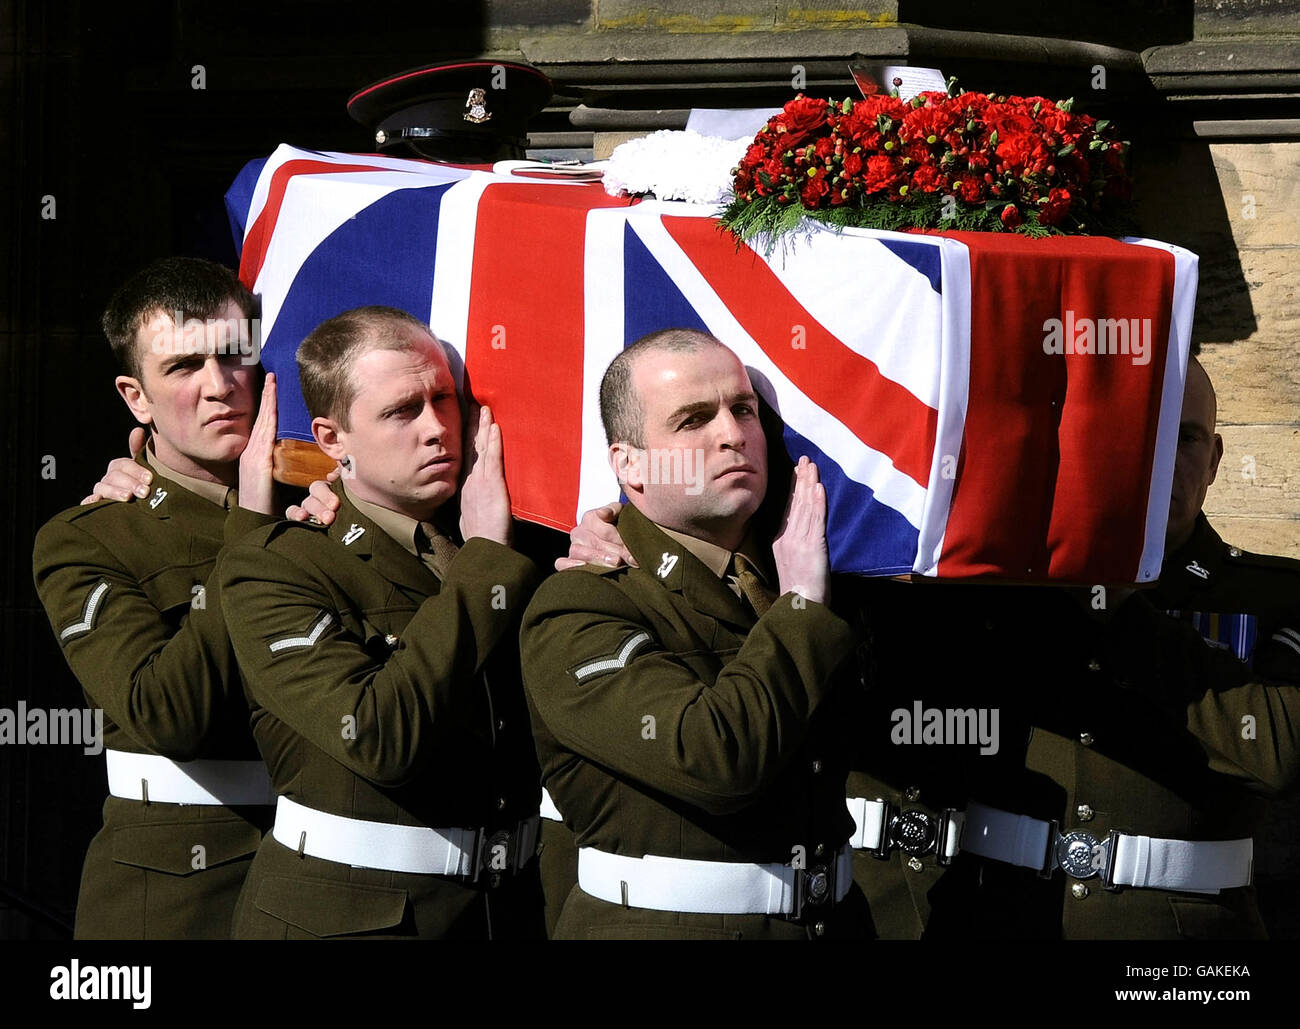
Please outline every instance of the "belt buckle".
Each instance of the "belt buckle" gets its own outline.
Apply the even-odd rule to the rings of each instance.
[[[1104,841],[1083,830],[1075,830],[1065,833],[1059,831],[1057,823],[1052,822],[1050,854],[1046,870],[1047,878],[1058,867],[1070,878],[1082,881],[1100,876],[1103,888],[1116,892],[1119,888],[1113,882],[1116,841],[1119,834],[1118,830],[1111,830]]]
[[[489,884],[494,887],[499,884],[503,872],[515,870],[519,833],[504,829],[493,832],[481,828],[476,831],[476,849],[471,881],[477,882],[484,873],[489,874]],[[497,867],[496,863],[503,858],[505,864],[501,867]]]
[[[889,842],[891,846],[912,857],[920,857],[937,849],[939,838],[939,829],[934,818],[923,810],[915,808],[900,811],[892,817],[888,829]]]
[[[797,920],[804,914],[806,907],[822,907],[833,903],[838,891],[838,854],[828,862],[819,862],[806,869],[795,869],[794,909],[791,917]]]

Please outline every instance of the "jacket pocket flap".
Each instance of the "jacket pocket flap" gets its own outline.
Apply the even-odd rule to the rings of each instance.
[[[271,916],[319,937],[355,934],[376,931],[398,925],[403,919],[407,898],[405,890],[357,884],[298,879],[281,876],[268,876],[258,887],[255,902],[258,909]]]
[[[162,823],[121,826],[113,831],[113,859],[118,862],[157,871],[184,876],[251,855],[258,849],[263,835],[257,827],[242,821]]]

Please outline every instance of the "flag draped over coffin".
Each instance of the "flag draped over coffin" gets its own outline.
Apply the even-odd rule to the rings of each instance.
[[[704,328],[731,347],[750,369],[757,389],[782,417],[789,455],[814,459],[828,490],[831,561],[837,571],[953,577],[988,575],[1021,581],[1136,582],[1154,580],[1160,568],[1196,284],[1196,255],[1156,241],[1077,237],[1037,240],[991,233],[908,234],[819,228],[766,258],[717,230],[713,208],[666,202],[633,203],[606,196],[598,185],[532,180],[417,161],[280,148],[268,159],[248,165],[226,198],[242,246],[240,276],[262,300],[263,364],[279,377],[280,438],[312,439],[293,360],[297,344],[319,321],[362,304],[390,304],[423,319],[462,356],[474,397],[494,407],[506,445],[507,482],[517,517],[568,530],[584,510],[617,498],[596,403],[601,374],[621,348],[656,328]],[[1102,319],[1151,341],[1145,354],[1051,353],[1051,319],[1081,345]]]

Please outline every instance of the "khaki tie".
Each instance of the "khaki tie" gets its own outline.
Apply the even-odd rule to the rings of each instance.
[[[733,574],[735,583],[756,614],[760,617],[770,609],[776,596],[767,589],[762,579],[756,572],[754,564],[746,559],[742,554],[736,552],[731,560],[735,570]]]
[[[460,548],[433,524],[428,522],[420,522],[420,531],[417,535],[417,547],[422,561],[441,582],[445,580],[446,572]]]

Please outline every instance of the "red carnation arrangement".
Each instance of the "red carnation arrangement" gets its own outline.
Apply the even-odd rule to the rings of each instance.
[[[1072,101],[934,91],[906,100],[884,94],[835,103],[799,95],[761,129],[734,172],[734,198],[722,216],[721,223],[743,241],[760,238],[770,246],[807,216],[833,225],[896,230],[912,228],[1013,231],[1032,236],[1071,233],[1105,234],[1121,230],[1113,209],[1130,195],[1131,183],[1124,165],[1128,144],[1116,137],[1110,122],[1071,112]]]

